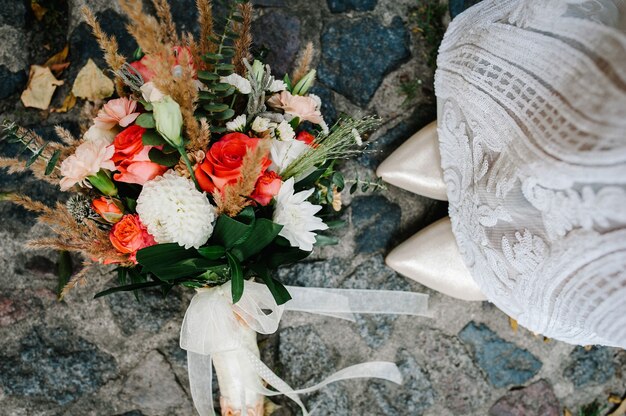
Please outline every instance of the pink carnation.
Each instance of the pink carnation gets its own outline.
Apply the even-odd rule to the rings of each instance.
[[[111,159],[115,151],[114,147],[108,143],[107,139],[98,139],[82,143],[76,150],[74,154],[66,158],[62,163],[60,167],[62,178],[60,181],[60,187],[62,191],[66,191],[76,184],[87,186],[86,179],[90,176],[96,175],[102,169],[115,170],[115,164]]]
[[[96,126],[101,129],[108,130],[119,124],[122,127],[126,127],[135,121],[140,114],[139,112],[135,112],[137,105],[136,101],[123,97],[124,98],[115,99],[108,101],[98,113],[98,114],[94,121]]]
[[[323,119],[316,100],[310,97],[293,95],[287,91],[283,91],[273,96],[268,100],[268,104],[273,107],[282,109],[284,112],[300,118],[301,121],[308,121],[319,125],[323,123]]]

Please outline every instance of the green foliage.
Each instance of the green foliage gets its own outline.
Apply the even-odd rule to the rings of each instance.
[[[72,260],[69,252],[65,251],[60,251],[58,255],[58,261],[57,259],[56,269],[58,281],[57,292],[57,296],[60,296],[64,287],[66,286],[70,279],[73,273],[73,269]]]
[[[578,416],[600,416],[607,407],[607,404],[601,405],[597,400],[581,407],[578,412]]]
[[[4,142],[12,144],[17,144],[19,147],[16,157],[26,152],[30,154],[25,163],[25,167],[29,167],[39,159],[46,161],[45,175],[50,175],[57,166],[61,153],[59,150],[55,150],[50,157],[43,153],[49,142],[40,143],[37,136],[25,130],[19,128],[15,123],[5,120],[1,125],[2,133],[0,136],[0,142]]]
[[[156,128],[156,123],[154,118],[153,113],[146,112],[139,115],[135,121],[135,124],[141,127],[148,129],[152,129]]]

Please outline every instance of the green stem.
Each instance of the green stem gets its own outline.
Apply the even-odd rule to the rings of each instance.
[[[187,168],[196,187],[198,191],[202,192],[203,191],[200,186],[195,176],[195,174],[191,165],[191,163],[185,150],[183,146],[177,148],[178,152],[180,153],[183,160]]]

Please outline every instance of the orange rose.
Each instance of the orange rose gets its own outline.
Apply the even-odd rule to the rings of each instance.
[[[123,213],[117,205],[110,199],[103,196],[97,199],[93,200],[92,205],[94,210],[103,218],[110,223],[117,223],[123,217]]]
[[[109,237],[112,244],[117,251],[124,254],[130,254],[130,260],[136,263],[136,252],[143,248],[157,244],[154,238],[148,233],[146,228],[141,222],[138,215],[134,214],[127,214],[117,223],[113,227],[110,232]]]
[[[116,136],[113,144],[115,152],[112,158],[116,166],[116,169],[119,173],[114,174],[114,179],[119,182],[142,184],[164,173],[167,169],[167,167],[151,162],[148,155],[149,151],[154,146],[143,146],[142,137],[146,129],[136,125],[132,125],[121,132]]]
[[[280,177],[274,171],[266,171],[258,180],[256,184],[255,189],[251,197],[253,199],[261,205],[265,206],[269,204],[273,197],[277,195],[280,189],[282,182]]]
[[[236,182],[240,176],[241,165],[248,149],[254,149],[258,144],[261,139],[254,139],[250,138],[244,134],[235,132],[227,134],[219,141],[213,144],[207,153],[203,162],[196,167],[195,171],[195,175],[202,189],[210,193],[216,190],[222,191],[227,184],[231,184]],[[271,161],[266,156],[260,175],[271,165]]]

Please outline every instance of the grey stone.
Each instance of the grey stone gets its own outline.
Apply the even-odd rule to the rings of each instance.
[[[154,411],[164,411],[173,408],[177,408],[188,402],[187,398],[183,390],[176,380],[170,366],[161,354],[156,351],[151,351],[138,366],[130,372],[124,385],[123,394],[128,398],[130,402],[138,406],[140,409]]]
[[[105,298],[110,306],[113,317],[115,322],[120,328],[125,335],[130,335],[140,331],[153,332],[158,332],[165,322],[173,318],[181,318],[183,315],[183,305],[180,292],[178,290],[174,290],[168,294],[165,299],[158,290],[146,290],[139,292],[140,300],[136,301],[132,293],[123,292],[110,295]]]
[[[23,31],[12,26],[4,25],[0,27],[0,38],[2,41],[2,48],[0,48],[0,65],[5,66],[8,71],[13,74],[27,70],[28,62],[28,50],[26,41],[26,37]]]
[[[456,16],[464,11],[468,8],[478,3],[482,0],[449,0],[449,9],[451,18],[455,18]]]
[[[419,352],[419,361],[427,373],[436,393],[435,403],[440,403],[448,409],[455,415],[461,415],[480,414],[479,410],[490,395],[491,389],[478,368],[458,338],[449,336],[437,330],[421,329],[413,339],[415,350]]]
[[[20,92],[25,88],[27,79],[26,71],[11,72],[5,65],[0,65],[0,99],[4,99],[18,92]]]
[[[328,6],[331,12],[336,13],[340,13],[350,11],[370,11],[374,9],[377,4],[377,0],[327,0]]]
[[[408,282],[386,266],[382,255],[375,255],[358,266],[355,270],[342,284],[343,287],[355,289],[370,289],[375,288],[379,290],[395,290],[404,291],[411,290]],[[398,315],[372,314],[356,314],[355,316],[358,329],[360,335],[370,347],[376,349],[382,346],[390,337],[393,331],[393,324],[397,319]]]
[[[278,277],[281,282],[288,285],[299,286],[324,287],[336,287],[349,271],[346,262],[340,259],[334,258],[322,261],[305,261],[291,265],[282,267],[278,271]]]
[[[577,387],[581,387],[591,385],[599,385],[609,380],[615,373],[615,366],[613,358],[613,352],[610,348],[598,346],[594,346],[588,351],[581,347],[576,347],[570,355],[570,362],[564,370],[563,375],[573,383]]]
[[[329,88],[318,82],[316,82],[309,92],[318,96],[319,96],[322,102],[321,112],[323,116],[326,123],[331,126],[337,121],[338,117],[337,111],[335,107],[332,92]]]
[[[311,385],[321,381],[325,377],[335,370],[335,358],[311,325],[304,325],[304,326],[284,328],[279,334],[279,362],[283,370],[282,373],[284,380],[292,386],[298,386]]]
[[[307,407],[313,414],[322,415],[345,416],[349,416],[353,415],[353,409],[350,405],[350,401],[345,387],[338,383],[334,383],[324,387],[322,390],[307,397],[305,401]]]
[[[361,253],[371,253],[386,249],[400,225],[401,215],[401,210],[398,205],[390,202],[383,195],[372,195],[367,197],[363,196],[355,197],[351,203],[352,221],[354,228],[358,230],[355,239],[357,251]]]
[[[510,342],[504,340],[484,324],[477,324],[472,321],[459,333],[459,338],[469,346],[477,363],[485,372],[490,383],[499,388],[514,385],[521,385],[536,375],[543,365],[534,355]]]
[[[380,410],[380,414],[389,415],[398,415],[403,414],[415,416],[423,414],[435,401],[435,393],[426,371],[407,350],[402,349],[398,353],[396,361],[403,377],[403,384],[400,386],[392,386],[389,382],[375,381],[369,383],[368,390],[368,394],[376,404]]]
[[[541,380],[521,389],[511,391],[497,401],[489,410],[489,416],[526,416],[530,415],[543,416],[560,416],[561,412],[558,399],[555,395],[551,385],[545,380]]]
[[[106,382],[116,376],[117,368],[114,358],[108,354],[98,349],[95,345],[63,328],[38,327],[20,340],[20,348],[16,351],[0,351],[0,389],[9,395],[45,398],[61,405],[71,402],[82,396],[96,391]]]
[[[30,317],[40,317],[43,313],[43,303],[40,298],[54,298],[54,293],[43,290],[34,291],[30,290],[16,292],[10,291],[6,291],[0,292],[0,328],[9,326]]]
[[[381,83],[384,76],[409,57],[409,51],[407,45],[408,35],[400,17],[394,18],[388,27],[383,26],[378,19],[369,17],[358,19],[340,19],[333,21],[326,26],[321,38],[322,46],[322,57],[319,69],[319,78],[321,82],[361,106],[367,105]]]
[[[26,9],[24,1],[8,0],[0,0],[0,25],[8,25],[21,28],[25,26],[26,20]]]
[[[259,7],[285,7],[288,5],[287,4],[285,0],[253,0],[252,2],[254,6]]]
[[[301,23],[299,18],[282,10],[268,12],[254,21],[252,30],[254,46],[255,50],[267,49],[268,52],[263,62],[270,65],[273,74],[280,79],[288,72],[300,48],[300,33]]]

